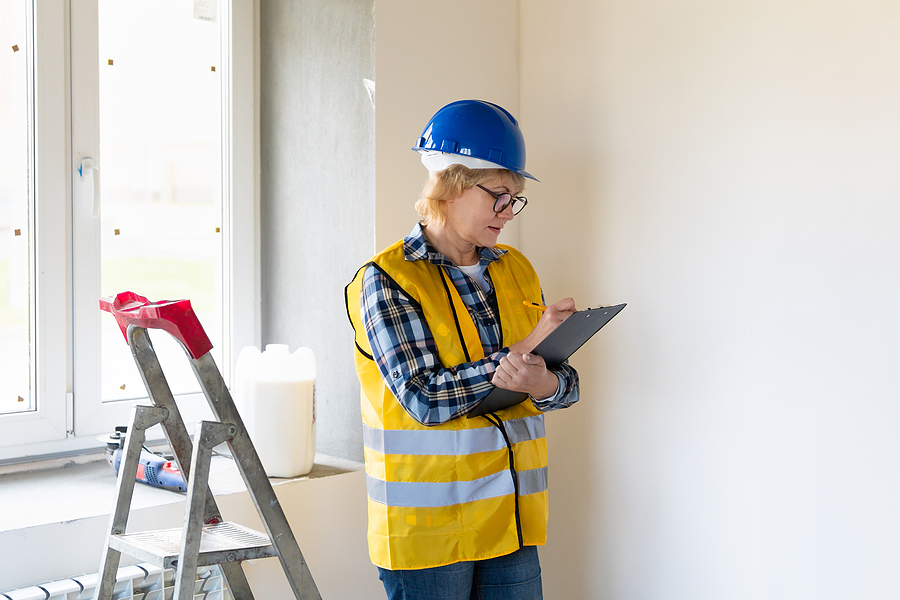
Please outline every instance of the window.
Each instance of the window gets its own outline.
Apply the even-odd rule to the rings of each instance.
[[[4,52],[0,53],[0,89],[6,90],[0,97],[0,165],[0,359],[4,372],[0,380],[0,415],[34,410],[31,332],[32,230],[31,191],[32,183],[30,173],[33,169],[33,149],[30,118],[32,100],[29,74],[32,58],[30,30],[25,3],[5,2],[0,7],[0,37],[3,41]]]
[[[83,0],[66,7],[32,0],[8,0],[0,8],[0,37],[7,50],[0,61],[0,140],[0,323],[0,458],[97,446],[94,436],[127,423],[132,403],[149,401],[130,353],[112,317],[98,310],[98,298],[130,289],[153,300],[189,298],[214,345],[213,356],[227,381],[238,349],[259,344],[258,279],[253,72],[254,66],[253,2],[248,0],[225,3],[207,12],[190,0]],[[155,348],[187,421],[209,414],[182,348],[166,334],[150,332]]]

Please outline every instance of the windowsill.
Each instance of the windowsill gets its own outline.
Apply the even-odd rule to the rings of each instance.
[[[73,459],[64,459],[0,468],[0,506],[5,507],[0,519],[0,532],[70,521],[109,514],[112,508],[116,492],[116,475],[106,462],[102,452]],[[247,490],[232,458],[216,455],[211,462],[209,485],[215,496],[239,493]],[[309,474],[291,479],[270,478],[270,482],[276,487],[289,482],[326,477],[363,470],[362,464],[317,453],[313,468]],[[186,494],[169,491],[136,482],[131,509],[136,510],[184,502]]]

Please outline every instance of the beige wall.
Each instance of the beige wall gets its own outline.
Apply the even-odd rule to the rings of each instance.
[[[427,177],[427,172],[411,148],[436,110],[451,101],[471,98],[489,100],[505,107],[516,115],[518,111],[518,4],[517,0],[434,2],[417,2],[397,0],[377,0],[376,4],[375,27],[377,104],[376,113],[376,246],[378,251],[409,233],[417,218],[413,205]],[[516,228],[511,228],[505,242],[516,239]]]
[[[582,407],[550,420],[555,489],[568,490],[585,472],[584,498],[555,493],[550,569],[564,540],[586,550],[582,597],[633,598],[886,598],[900,594],[900,581],[891,566],[898,558],[898,441],[897,317],[900,200],[900,7],[886,2],[758,3],[692,1],[678,4],[633,0],[626,2],[523,3],[522,120],[531,126],[531,168],[544,174],[546,197],[565,199],[556,210],[541,204],[522,223],[523,249],[535,259],[554,291],[576,290],[584,302],[630,302],[606,336],[576,360],[586,388]],[[553,224],[574,227],[574,234],[548,244],[536,233]],[[591,510],[587,528],[567,516]],[[559,462],[578,457],[560,476]]]
[[[516,242],[537,265],[549,300],[571,294],[582,304],[629,302],[628,308],[573,361],[582,374],[583,398],[580,406],[548,417],[551,457],[551,535],[542,555],[547,598],[665,599],[800,598],[887,598],[899,595],[900,483],[898,344],[900,177],[900,5],[882,0],[809,2],[662,2],[650,0],[468,3],[456,4],[379,0],[376,5],[377,136],[377,246],[383,246],[406,233],[414,217],[407,200],[420,189],[422,171],[406,150],[436,107],[460,97],[483,97],[508,106],[520,118],[529,146],[528,168],[544,181],[529,188],[530,208],[520,217]]]

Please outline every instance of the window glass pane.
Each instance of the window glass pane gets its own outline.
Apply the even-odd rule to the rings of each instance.
[[[31,44],[27,14],[29,3],[23,0],[3,0],[0,4],[0,113],[0,414],[32,410],[36,407],[31,384],[33,380],[31,338],[31,263],[33,236],[31,230],[31,180],[32,134],[30,103],[32,84],[30,65]]]
[[[192,0],[103,0],[99,1],[101,208],[101,291],[106,296],[129,290],[153,300],[188,298],[212,342],[216,361],[221,365],[222,337],[223,244],[221,186],[221,110],[218,23],[194,18]],[[146,394],[130,353],[112,317],[102,321],[102,397],[104,401],[138,398]],[[182,393],[200,390],[183,350],[169,335],[159,331],[150,333],[173,393]]]

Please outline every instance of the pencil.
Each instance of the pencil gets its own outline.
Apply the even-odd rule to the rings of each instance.
[[[548,307],[536,303],[527,301],[523,301],[523,305],[530,308],[533,308],[542,312]]]

